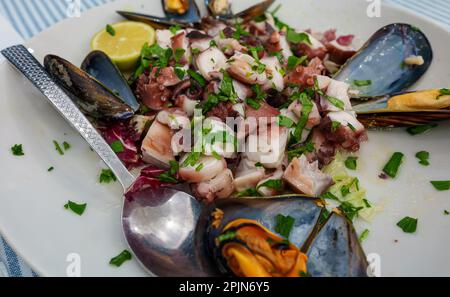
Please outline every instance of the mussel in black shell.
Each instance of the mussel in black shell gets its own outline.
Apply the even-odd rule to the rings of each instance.
[[[132,108],[126,104],[111,90],[90,75],[66,60],[60,57],[53,55],[49,55],[45,57],[44,64],[46,70],[68,93],[71,97],[84,112],[89,115],[96,118],[111,119],[126,119],[131,117],[134,113]],[[117,75],[117,73],[113,72],[108,75]]]

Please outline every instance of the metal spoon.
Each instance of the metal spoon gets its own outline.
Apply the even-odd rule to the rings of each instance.
[[[128,199],[124,199],[122,219],[125,237],[136,258],[150,274],[160,276],[203,276],[208,275],[208,269],[203,265],[200,255],[200,249],[196,248],[199,243],[194,241],[194,235],[202,206],[195,198],[184,192],[167,188],[145,190]],[[64,91],[56,84],[33,55],[22,45],[17,45],[1,51],[8,61],[28,79],[45,96],[67,121],[87,142],[113,172],[123,187],[125,193],[136,179],[127,169],[102,137]]]

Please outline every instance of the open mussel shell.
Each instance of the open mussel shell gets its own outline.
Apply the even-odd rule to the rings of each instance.
[[[267,9],[276,1],[274,0],[265,0],[246,9],[238,13],[233,13],[231,7],[231,0],[204,0],[209,12],[212,16],[223,20],[240,19],[246,22],[266,13]]]
[[[349,60],[334,77],[335,79],[346,82],[352,85],[352,89],[359,91],[358,97],[375,97],[388,95],[403,91],[411,86],[420,79],[430,66],[433,59],[433,52],[430,43],[424,33],[415,27],[407,24],[395,23],[382,28],[374,34],[358,52],[358,53]],[[413,56],[423,57],[423,65],[405,65],[405,59]],[[370,81],[370,83],[363,86],[357,86],[356,81]]]
[[[391,96],[385,96],[368,99],[354,103],[352,108],[357,112],[359,121],[369,128],[382,127],[406,127],[427,124],[450,119],[450,95],[442,95],[439,89],[427,90],[402,93]]]
[[[261,15],[265,14],[267,10],[275,1],[276,0],[266,0],[261,2],[246,9],[245,10],[235,14],[233,17],[242,19],[244,22],[249,21]]]
[[[104,52],[100,51],[93,51],[86,57],[81,66],[81,69],[96,79],[115,94],[135,112],[139,109],[140,106],[135,97],[126,80],[118,68]]]
[[[218,237],[222,235],[225,227],[231,222],[253,220],[274,234],[276,227],[276,216],[280,214],[284,216],[289,216],[295,219],[289,239],[290,244],[294,246],[307,255],[307,273],[312,276],[367,276],[368,264],[352,224],[344,217],[335,213],[329,215],[319,204],[319,200],[293,195],[279,197],[259,199],[230,199],[218,200],[204,209],[197,227],[198,232],[204,232],[202,239],[198,244],[205,249],[207,261],[211,261],[210,267],[217,267],[216,275],[233,275],[228,262],[225,258],[222,250],[223,244],[218,244]],[[228,243],[241,244],[243,248],[249,250],[249,245],[230,236],[227,240]],[[255,241],[259,240],[263,243],[274,236],[269,234],[260,238],[252,238],[248,240]],[[264,253],[257,253],[262,262],[267,261],[273,261],[273,257],[269,256],[265,257]],[[281,244],[280,248],[287,253],[294,252],[292,247]],[[222,217],[217,215],[217,209],[223,212]],[[234,232],[240,232],[237,227]],[[252,261],[242,261],[250,263]]]
[[[176,13],[170,9],[167,10],[166,0],[163,0],[162,3],[166,17],[161,17],[145,14],[135,12],[125,11],[117,11],[118,14],[127,19],[134,21],[142,22],[150,25],[157,29],[166,29],[173,26],[178,26],[182,28],[193,27],[200,23],[201,17],[199,9],[194,0],[189,0],[189,6],[187,11],[182,14]]]
[[[106,119],[125,119],[129,118],[133,115],[133,111],[128,105],[124,103],[109,89],[94,78],[79,68],[62,58],[54,55],[49,55],[45,57],[44,64],[46,70],[67,92],[71,97],[83,111],[85,113],[92,117]]]

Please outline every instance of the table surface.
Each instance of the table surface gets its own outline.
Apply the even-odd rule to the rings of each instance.
[[[110,2],[115,0],[0,0],[0,49],[4,48],[11,45],[21,43],[49,27],[64,19],[68,16],[69,5],[78,4],[81,12],[97,6]],[[432,20],[450,30],[450,0],[383,0],[385,2],[403,7]],[[24,276],[28,277],[36,275],[14,252],[5,241],[4,239],[0,237],[0,276],[12,276],[17,277]],[[3,57],[0,57],[0,62],[2,62]],[[368,1],[378,1],[376,0],[365,0]]]

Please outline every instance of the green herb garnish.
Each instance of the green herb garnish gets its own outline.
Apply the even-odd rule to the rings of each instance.
[[[347,168],[351,170],[356,170],[357,168],[357,162],[358,158],[357,157],[353,157],[351,156],[346,159],[345,164],[346,168]]]
[[[198,165],[195,170],[197,171],[195,172],[199,172],[204,168],[204,164],[202,163]]]
[[[15,145],[11,147],[11,151],[14,156],[23,156],[25,155],[23,151],[23,147],[22,144],[15,144]]]
[[[443,88],[439,90],[440,94],[438,98],[439,100],[439,97],[447,95],[450,95],[450,89],[446,88]]]
[[[55,147],[55,149],[60,155],[64,155],[64,152],[59,143],[55,140],[53,140],[53,143]]]
[[[69,150],[71,147],[71,146],[68,142],[64,141],[63,143],[63,147],[65,151]]]
[[[119,140],[112,142],[110,145],[112,149],[115,153],[121,153],[125,151],[125,149],[123,143]]]
[[[292,128],[295,124],[295,122],[290,118],[286,116],[280,115],[278,117],[278,124],[279,126],[283,126],[288,128]]]
[[[425,151],[421,151],[415,154],[416,158],[419,159],[419,164],[426,166],[430,165],[429,160],[429,156],[430,156],[429,152]]]
[[[292,70],[296,68],[299,65],[306,61],[308,57],[306,55],[299,58],[295,56],[290,56],[288,59],[288,61],[287,66],[288,70]]]
[[[315,148],[314,145],[315,144],[311,142],[307,142],[307,143],[300,147],[289,150],[288,151],[288,159],[291,160],[296,157],[299,157],[304,154],[308,152],[314,152]]]
[[[416,231],[418,222],[418,219],[413,218],[409,217],[405,217],[397,223],[397,226],[401,228],[405,233],[413,233]]]
[[[261,196],[257,190],[253,188],[249,188],[236,194],[237,199],[238,198],[245,197],[259,197]]]
[[[182,167],[186,167],[190,166],[192,167],[196,165],[200,159],[202,154],[200,153],[202,152],[192,152],[188,154],[188,155],[181,165]]]
[[[289,216],[285,216],[281,214],[278,214],[275,218],[275,231],[285,238],[288,239],[294,225],[295,221],[294,217]]]
[[[106,26],[106,32],[110,34],[111,36],[115,36],[116,34],[116,32],[112,25],[108,24]]]
[[[174,54],[174,58],[177,63],[180,62],[180,61],[185,53],[186,52],[185,49],[181,48],[176,48]]]
[[[166,172],[159,175],[158,178],[161,181],[171,183],[177,183],[179,182],[177,178],[175,177],[179,170],[179,163],[175,161],[169,161],[170,167],[170,169]]]
[[[132,255],[131,254],[128,250],[123,250],[119,255],[115,257],[110,260],[109,264],[118,267],[120,267],[123,263],[132,259]]]
[[[362,242],[368,237],[369,233],[369,230],[367,229],[365,229],[360,235],[358,239],[360,241],[358,242]]]
[[[441,191],[445,191],[450,190],[450,180],[446,180],[448,181],[431,181],[431,183],[434,187],[436,190]]]
[[[108,183],[115,182],[117,179],[113,172],[109,169],[102,169],[99,179],[99,182],[102,183]]]
[[[351,221],[353,221],[358,215],[360,210],[361,210],[365,207],[356,207],[352,204],[348,202],[343,202],[339,207],[340,211],[341,210],[345,217],[346,217]]]
[[[339,127],[341,127],[341,123],[337,121],[332,121],[331,130],[334,134],[336,132]]]
[[[305,128],[308,121],[309,116],[314,107],[313,103],[306,93],[301,93],[296,95],[294,94],[293,98],[299,100],[302,105],[301,116],[297,124],[293,133],[293,137],[296,142],[300,141],[302,137],[303,129]]]
[[[54,169],[53,165],[52,167],[50,167],[46,170],[49,172],[53,171]]]
[[[323,194],[319,197],[323,199],[328,199],[336,201],[339,201],[339,198],[330,192],[327,192]]]
[[[361,87],[362,86],[368,86],[372,84],[372,81],[370,80],[355,80],[353,81],[354,85]]]
[[[448,210],[444,210],[444,215],[450,215],[450,212]]]
[[[423,125],[415,126],[407,128],[407,132],[411,135],[417,135],[422,134],[438,126],[437,124],[425,124],[427,125]]]
[[[204,77],[200,74],[190,69],[187,70],[188,75],[199,83],[201,87],[205,87],[206,85],[206,81]]]
[[[74,202],[70,201],[68,201],[68,203],[64,205],[64,208],[70,210],[76,214],[80,216],[84,213],[87,206],[87,204],[78,204]]]
[[[181,26],[179,25],[175,25],[173,27],[172,25],[169,29],[170,31],[174,36],[180,29],[181,31]]]
[[[192,48],[192,50],[191,50],[193,55],[198,55],[200,52],[201,51],[197,48]]]
[[[174,70],[175,73],[180,80],[183,80],[186,74],[186,72],[183,68],[177,67],[175,67]]]
[[[397,152],[395,153],[394,153],[386,165],[384,166],[383,171],[385,173],[392,178],[395,178],[398,172],[399,168],[402,163],[404,155],[403,153]]]
[[[258,190],[263,187],[264,187],[280,191],[282,189],[283,185],[283,184],[282,180],[278,179],[270,179],[258,186],[257,189]]]
[[[261,104],[257,101],[255,99],[250,98],[246,99],[247,106],[248,105],[254,109],[257,110],[261,107]]]
[[[287,36],[286,34],[287,40],[288,42],[296,44],[303,43],[305,43],[309,45],[312,45],[308,34],[303,32],[301,33],[297,33],[294,29],[290,28],[287,31]]]

